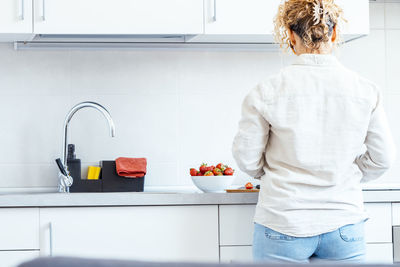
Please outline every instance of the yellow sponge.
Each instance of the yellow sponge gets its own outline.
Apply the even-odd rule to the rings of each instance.
[[[88,172],[87,179],[90,180],[98,180],[100,175],[101,167],[93,166],[89,166],[88,168]]]

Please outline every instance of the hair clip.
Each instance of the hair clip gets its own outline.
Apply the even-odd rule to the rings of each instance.
[[[323,3],[318,0],[316,0],[314,3],[313,10],[314,16],[313,20],[315,25],[319,24],[321,20],[321,16],[324,12],[322,4]]]

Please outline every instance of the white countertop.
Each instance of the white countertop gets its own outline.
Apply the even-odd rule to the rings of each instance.
[[[100,206],[152,206],[175,205],[215,205],[244,204],[257,204],[258,193],[208,193],[188,192],[184,193],[180,192],[129,192],[127,193],[34,193],[10,194],[4,194],[0,195],[0,207],[77,207]],[[400,202],[400,190],[379,190],[376,189],[363,191],[364,199],[365,202]]]

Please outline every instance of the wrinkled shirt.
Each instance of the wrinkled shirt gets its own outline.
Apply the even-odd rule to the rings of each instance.
[[[264,80],[252,89],[243,102],[238,132],[234,139],[232,153],[240,169],[252,177],[259,178],[261,187],[254,221],[281,233],[299,237],[313,236],[333,231],[344,225],[355,223],[367,218],[363,205],[361,183],[378,178],[389,168],[395,158],[395,148],[382,103],[382,95],[375,84],[344,67],[333,55],[322,55],[304,54],[299,56],[294,64],[284,68],[280,73]]]

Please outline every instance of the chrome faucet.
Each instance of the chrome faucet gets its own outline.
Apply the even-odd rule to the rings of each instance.
[[[93,108],[101,112],[108,122],[111,137],[115,137],[115,127],[113,121],[109,112],[101,105],[97,103],[93,102],[81,102],[73,107],[68,113],[65,119],[64,124],[63,144],[62,157],[61,161],[63,166],[60,166],[59,179],[59,187],[58,192],[69,192],[69,189],[73,182],[73,177],[70,176],[67,165],[67,156],[68,134],[68,129],[69,123],[76,112],[81,109],[88,107]]]

